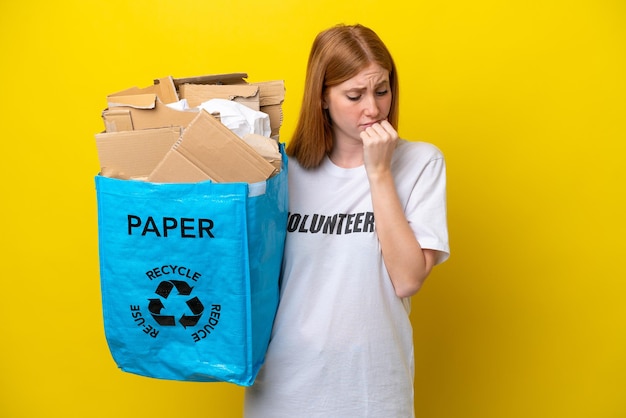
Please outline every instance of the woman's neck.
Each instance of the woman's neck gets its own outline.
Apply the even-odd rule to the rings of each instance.
[[[352,141],[348,142],[340,141],[334,141],[333,148],[329,156],[330,160],[336,165],[343,168],[353,168],[361,166],[364,162],[363,149],[363,144],[359,141]]]

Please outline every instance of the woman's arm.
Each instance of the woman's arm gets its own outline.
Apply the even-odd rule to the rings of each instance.
[[[396,293],[398,297],[409,297],[417,293],[435,264],[438,251],[421,248],[406,218],[398,196],[391,170],[391,161],[398,139],[398,134],[388,122],[384,121],[369,128],[361,133],[364,149],[364,160],[370,184],[377,234],[381,246],[383,258]]]

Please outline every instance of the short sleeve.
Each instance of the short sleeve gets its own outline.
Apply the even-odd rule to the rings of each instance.
[[[415,235],[422,248],[436,250],[440,252],[437,264],[441,263],[448,259],[450,253],[447,222],[446,170],[445,159],[439,150],[433,147],[434,151],[417,175],[405,209],[406,216]]]

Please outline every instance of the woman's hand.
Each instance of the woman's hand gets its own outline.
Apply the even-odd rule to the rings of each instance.
[[[390,174],[391,162],[399,137],[397,132],[388,121],[385,120],[380,123],[376,123],[361,132],[360,136],[363,142],[364,154],[364,162],[366,170],[370,179],[378,177],[386,174]]]

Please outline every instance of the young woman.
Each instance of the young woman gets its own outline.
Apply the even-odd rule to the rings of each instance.
[[[395,65],[387,48],[373,31],[360,25],[340,25],[321,32],[314,41],[308,63],[303,104],[295,133],[288,145],[290,209],[281,288],[281,298],[265,363],[253,387],[247,389],[245,411],[246,418],[349,417],[401,418],[413,416],[413,379],[414,369],[412,327],[409,319],[410,297],[418,291],[433,267],[447,258],[449,253],[446,219],[446,183],[444,158],[439,150],[431,144],[401,140],[397,134],[398,109],[398,80]]]

